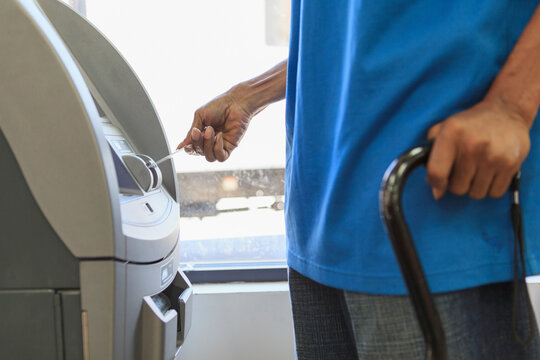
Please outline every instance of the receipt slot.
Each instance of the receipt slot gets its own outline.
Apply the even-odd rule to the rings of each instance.
[[[58,0],[0,0],[0,7],[0,356],[0,359],[176,359],[191,327],[192,291],[188,280],[179,269],[179,218],[178,191],[173,162],[166,161],[158,165],[153,161],[169,154],[169,147],[155,109],[135,74],[111,44],[88,22]]]

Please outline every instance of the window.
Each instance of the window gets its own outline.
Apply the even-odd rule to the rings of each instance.
[[[287,49],[290,5],[288,0],[200,0],[194,1],[64,0],[86,15],[116,46],[132,66],[147,90],[161,118],[172,148],[183,139],[191,124],[194,110],[240,81],[256,76],[287,57]],[[193,157],[180,152],[175,159],[180,189],[181,207],[181,260],[185,269],[225,269],[249,267],[277,268],[285,265],[285,246],[283,212],[283,185],[285,154],[284,101],[269,107],[254,119],[241,145],[225,163],[208,163],[201,157]]]

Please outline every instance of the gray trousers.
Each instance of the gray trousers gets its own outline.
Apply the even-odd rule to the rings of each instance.
[[[290,269],[289,282],[293,314],[297,360],[333,359],[346,360],[417,360],[425,358],[425,343],[408,296],[371,295],[340,290],[325,286],[313,281]],[[514,336],[512,328],[512,282],[506,282],[435,295],[435,301],[443,323],[448,349],[448,360],[540,360],[540,342],[537,330],[534,340],[526,347],[519,344]],[[523,338],[527,338],[529,325],[523,295],[518,314],[518,331]]]

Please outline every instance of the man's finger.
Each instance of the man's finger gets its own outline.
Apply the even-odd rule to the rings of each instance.
[[[214,147],[214,153],[217,160],[221,162],[227,160],[230,154],[224,147],[223,133],[221,131],[216,137],[216,139]]]
[[[211,126],[207,126],[209,127],[206,127],[203,133],[203,146],[204,154],[206,158],[206,160],[210,162],[214,162],[216,160],[213,149],[214,147],[215,138],[215,134],[214,130]]]
[[[435,139],[438,135],[442,127],[442,123],[437,123],[437,124],[431,127],[428,132],[427,136],[428,140],[431,139]]]
[[[203,121],[199,111],[196,111],[194,115],[193,123],[192,123],[191,127],[183,141],[177,146],[177,149],[180,149],[188,145],[192,144],[194,149],[195,145],[192,140],[193,134],[193,129],[195,128],[201,130],[203,129]]]
[[[496,198],[498,198],[504,195],[510,185],[512,180],[515,173],[498,173],[495,177],[489,189],[489,196]]]
[[[458,156],[453,165],[451,171],[450,177],[448,183],[448,190],[457,195],[464,195],[468,193],[471,187],[472,182],[477,170],[476,162],[474,158],[470,156]]]
[[[201,116],[202,111],[201,110],[197,110],[194,115],[194,117],[192,125],[192,129],[195,128],[199,129],[201,132],[205,125],[204,122],[202,114]]]
[[[191,145],[191,137],[189,135],[181,142],[180,142],[176,149],[178,149],[177,150],[185,147],[189,145]]]
[[[194,150],[200,155],[204,155],[203,146],[203,136],[201,131],[197,128],[193,128],[191,131],[191,141],[193,145]]]
[[[443,196],[446,191],[448,185],[448,181],[456,156],[456,147],[454,142],[446,136],[438,136],[435,141],[427,164],[427,180],[429,184],[433,189],[434,197],[438,199]]]
[[[487,166],[480,165],[480,166],[471,184],[469,192],[469,196],[474,199],[483,199],[487,195],[495,176],[495,172],[491,167]]]
[[[202,132],[204,127],[203,119],[200,110],[195,112],[193,123],[190,132],[191,142],[195,151],[200,155],[204,155],[203,148],[203,136]]]
[[[194,150],[191,144],[184,146],[184,150],[187,154],[192,155],[197,155],[197,154]]]

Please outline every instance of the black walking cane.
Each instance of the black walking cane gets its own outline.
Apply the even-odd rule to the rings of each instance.
[[[426,342],[426,360],[447,360],[447,350],[444,333],[440,317],[431,294],[408,227],[405,221],[401,206],[401,195],[407,178],[416,168],[427,163],[432,144],[430,141],[429,144],[411,149],[393,161],[386,171],[382,183],[380,193],[380,210],[398,262],[407,287],[420,326]],[[524,340],[517,332],[516,320],[518,289],[520,282],[525,276],[523,233],[521,210],[519,202],[519,171],[514,178],[510,187],[511,195],[511,219],[514,229],[515,238],[514,257],[514,286],[513,329],[516,340],[525,346],[533,340],[535,333],[535,320],[530,300],[527,296],[527,311],[530,325],[528,337]]]
[[[380,196],[380,205],[381,213],[386,225],[386,229],[389,236],[406,285],[423,334],[426,341],[426,359],[433,360],[446,360],[446,344],[440,317],[432,297],[419,259],[412,238],[401,209],[401,196],[405,182],[410,173],[419,166],[427,163],[432,144],[423,146],[415,148],[405,153],[391,163],[386,171],[382,182]]]

